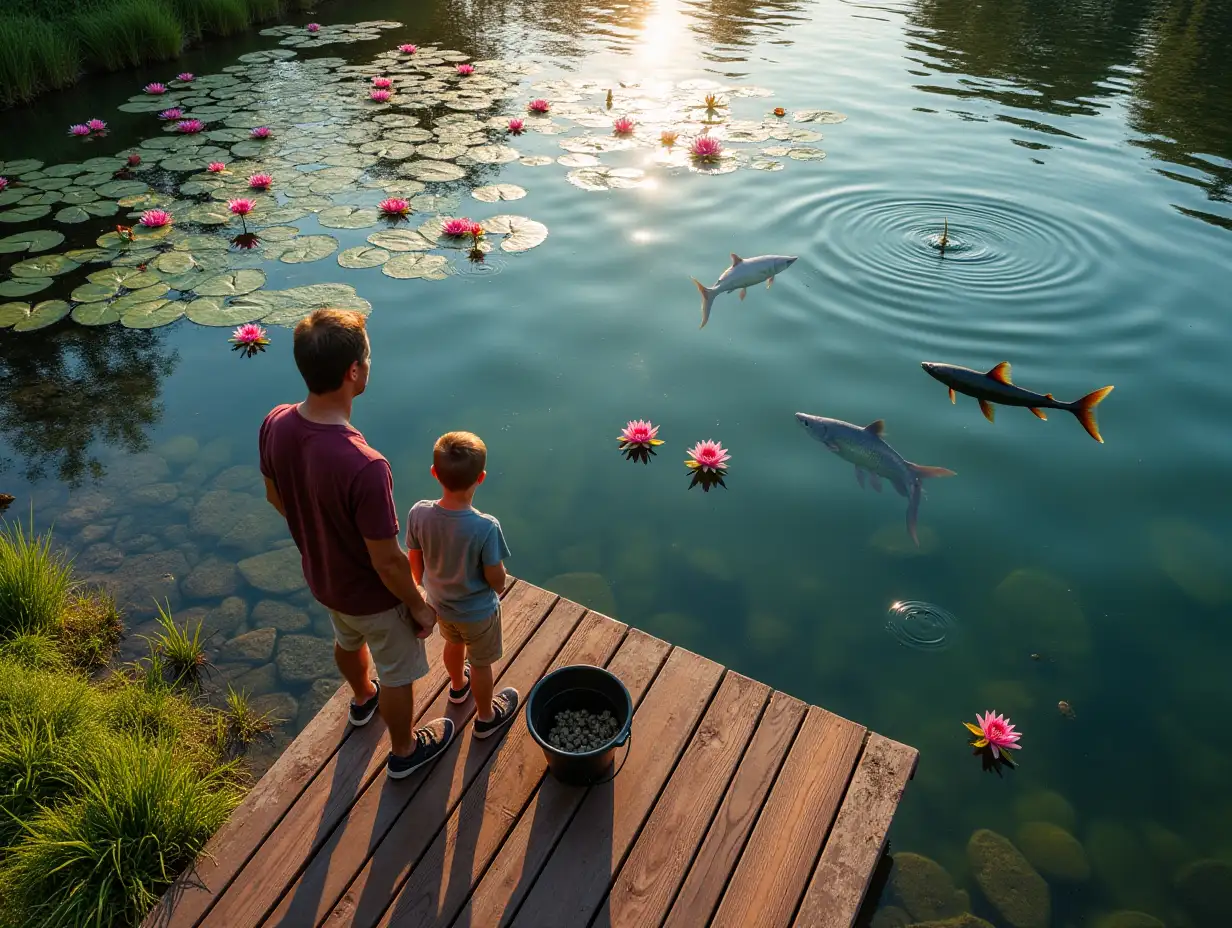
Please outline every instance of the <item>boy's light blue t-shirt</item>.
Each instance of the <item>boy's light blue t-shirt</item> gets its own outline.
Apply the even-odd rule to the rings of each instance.
[[[464,510],[446,509],[433,500],[420,500],[408,513],[406,542],[409,550],[422,550],[424,562],[424,583],[429,603],[441,618],[455,622],[483,621],[495,612],[499,603],[499,595],[488,585],[482,567],[496,565],[510,555],[498,519],[472,508]]]

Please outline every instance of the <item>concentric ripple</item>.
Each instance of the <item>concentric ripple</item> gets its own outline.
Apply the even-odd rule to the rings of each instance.
[[[948,647],[957,628],[957,620],[950,612],[936,605],[920,601],[900,601],[890,605],[886,627],[893,637],[906,647],[918,650],[942,650]]]

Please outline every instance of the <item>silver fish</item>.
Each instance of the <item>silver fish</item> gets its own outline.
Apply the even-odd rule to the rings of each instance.
[[[796,418],[809,434],[838,456],[854,465],[858,482],[863,488],[866,475],[874,490],[880,492],[881,478],[885,478],[900,495],[908,499],[907,530],[918,546],[917,521],[922,479],[954,476],[955,472],[946,468],[920,465],[907,461],[884,440],[884,421],[879,419],[863,427],[840,420],[796,412]]]
[[[730,266],[722,273],[714,286],[708,288],[695,278],[691,278],[701,293],[702,299],[702,318],[701,327],[706,326],[714,299],[724,292],[739,291],[741,301],[746,297],[746,288],[767,280],[767,289],[771,286],[776,275],[784,271],[798,259],[794,256],[766,255],[743,259],[732,252]]]

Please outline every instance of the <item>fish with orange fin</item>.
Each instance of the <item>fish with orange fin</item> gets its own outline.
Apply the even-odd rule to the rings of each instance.
[[[1095,416],[1095,408],[1115,387],[1109,386],[1096,390],[1072,402],[1057,401],[1051,393],[1040,394],[1012,384],[1010,363],[1003,361],[986,372],[940,362],[921,362],[925,372],[948,387],[951,403],[956,402],[956,392],[976,398],[985,417],[991,422],[996,418],[993,404],[1025,407],[1042,420],[1047,419],[1044,409],[1058,409],[1072,412],[1088,433],[1098,442],[1103,443]]]

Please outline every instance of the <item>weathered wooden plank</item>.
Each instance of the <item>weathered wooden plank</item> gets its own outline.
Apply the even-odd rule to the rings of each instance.
[[[680,648],[673,649],[635,717],[627,765],[630,774],[590,790],[515,919],[514,924],[539,928],[573,928],[588,924],[605,897],[612,880],[621,865],[719,685],[724,672],[720,665]]]
[[[243,928],[260,925],[344,818],[350,826],[349,811],[379,776],[385,782],[383,770],[390,743],[385,726],[376,720],[353,733],[303,794],[202,921],[203,928]],[[557,598],[529,584],[519,583],[506,596],[504,611],[507,633],[512,638],[520,629],[523,642]],[[431,672],[415,684],[415,721],[423,719],[434,702],[441,700],[449,678],[439,659],[442,644],[439,634],[429,638]],[[355,869],[363,861],[354,861]]]
[[[449,924],[467,900],[473,886],[482,875],[548,770],[542,750],[528,734],[525,713],[510,728],[504,747],[492,757],[478,778],[486,787],[467,792],[414,870],[380,924],[381,928],[420,928]],[[605,666],[619,646],[627,627],[597,613],[587,613],[550,669],[581,663]]]
[[[593,924],[593,928],[657,928],[661,924],[753,734],[771,692],[770,687],[729,671],[700,725],[632,849]]]
[[[587,792],[585,788],[567,786],[547,776],[493,862],[478,884],[470,900],[452,924],[461,928],[488,928],[507,924],[533,885],[540,871]],[[671,645],[631,628],[608,668],[623,681],[634,699],[636,722],[641,700],[671,649]]]
[[[746,846],[714,918],[711,928],[744,928],[754,924],[761,928],[786,928],[790,925],[850,780],[863,745],[865,728],[816,707],[811,706]]]
[[[851,928],[859,911],[870,881],[884,848],[889,827],[908,780],[913,775],[919,751],[872,732],[869,738],[794,923],[795,928]]]
[[[360,791],[338,826],[303,859],[305,866],[288,890],[270,901],[277,904],[266,925],[287,928],[315,925],[323,919],[363,866],[401,812],[414,800],[425,782],[444,772],[447,784],[455,769],[460,745],[464,755],[472,740],[464,727],[474,710],[473,700],[459,706],[451,706],[443,689],[423,714],[425,718],[451,717],[457,727],[456,739],[444,755],[433,764],[400,781],[390,781],[379,772],[389,746],[383,746],[371,781]],[[558,596],[523,582],[518,596],[507,601],[503,610],[504,658],[493,667],[498,686],[504,683],[505,672],[518,662],[545,622],[554,614]],[[579,606],[573,614],[567,602],[548,632],[560,637],[542,663],[549,661],[582,613]],[[417,822],[420,829],[428,828],[428,838],[445,816],[439,807]]]
[[[804,703],[781,692],[774,692],[718,811],[694,860],[666,921],[665,928],[690,928],[708,923],[722,896],[723,892],[804,717],[807,707]]]

